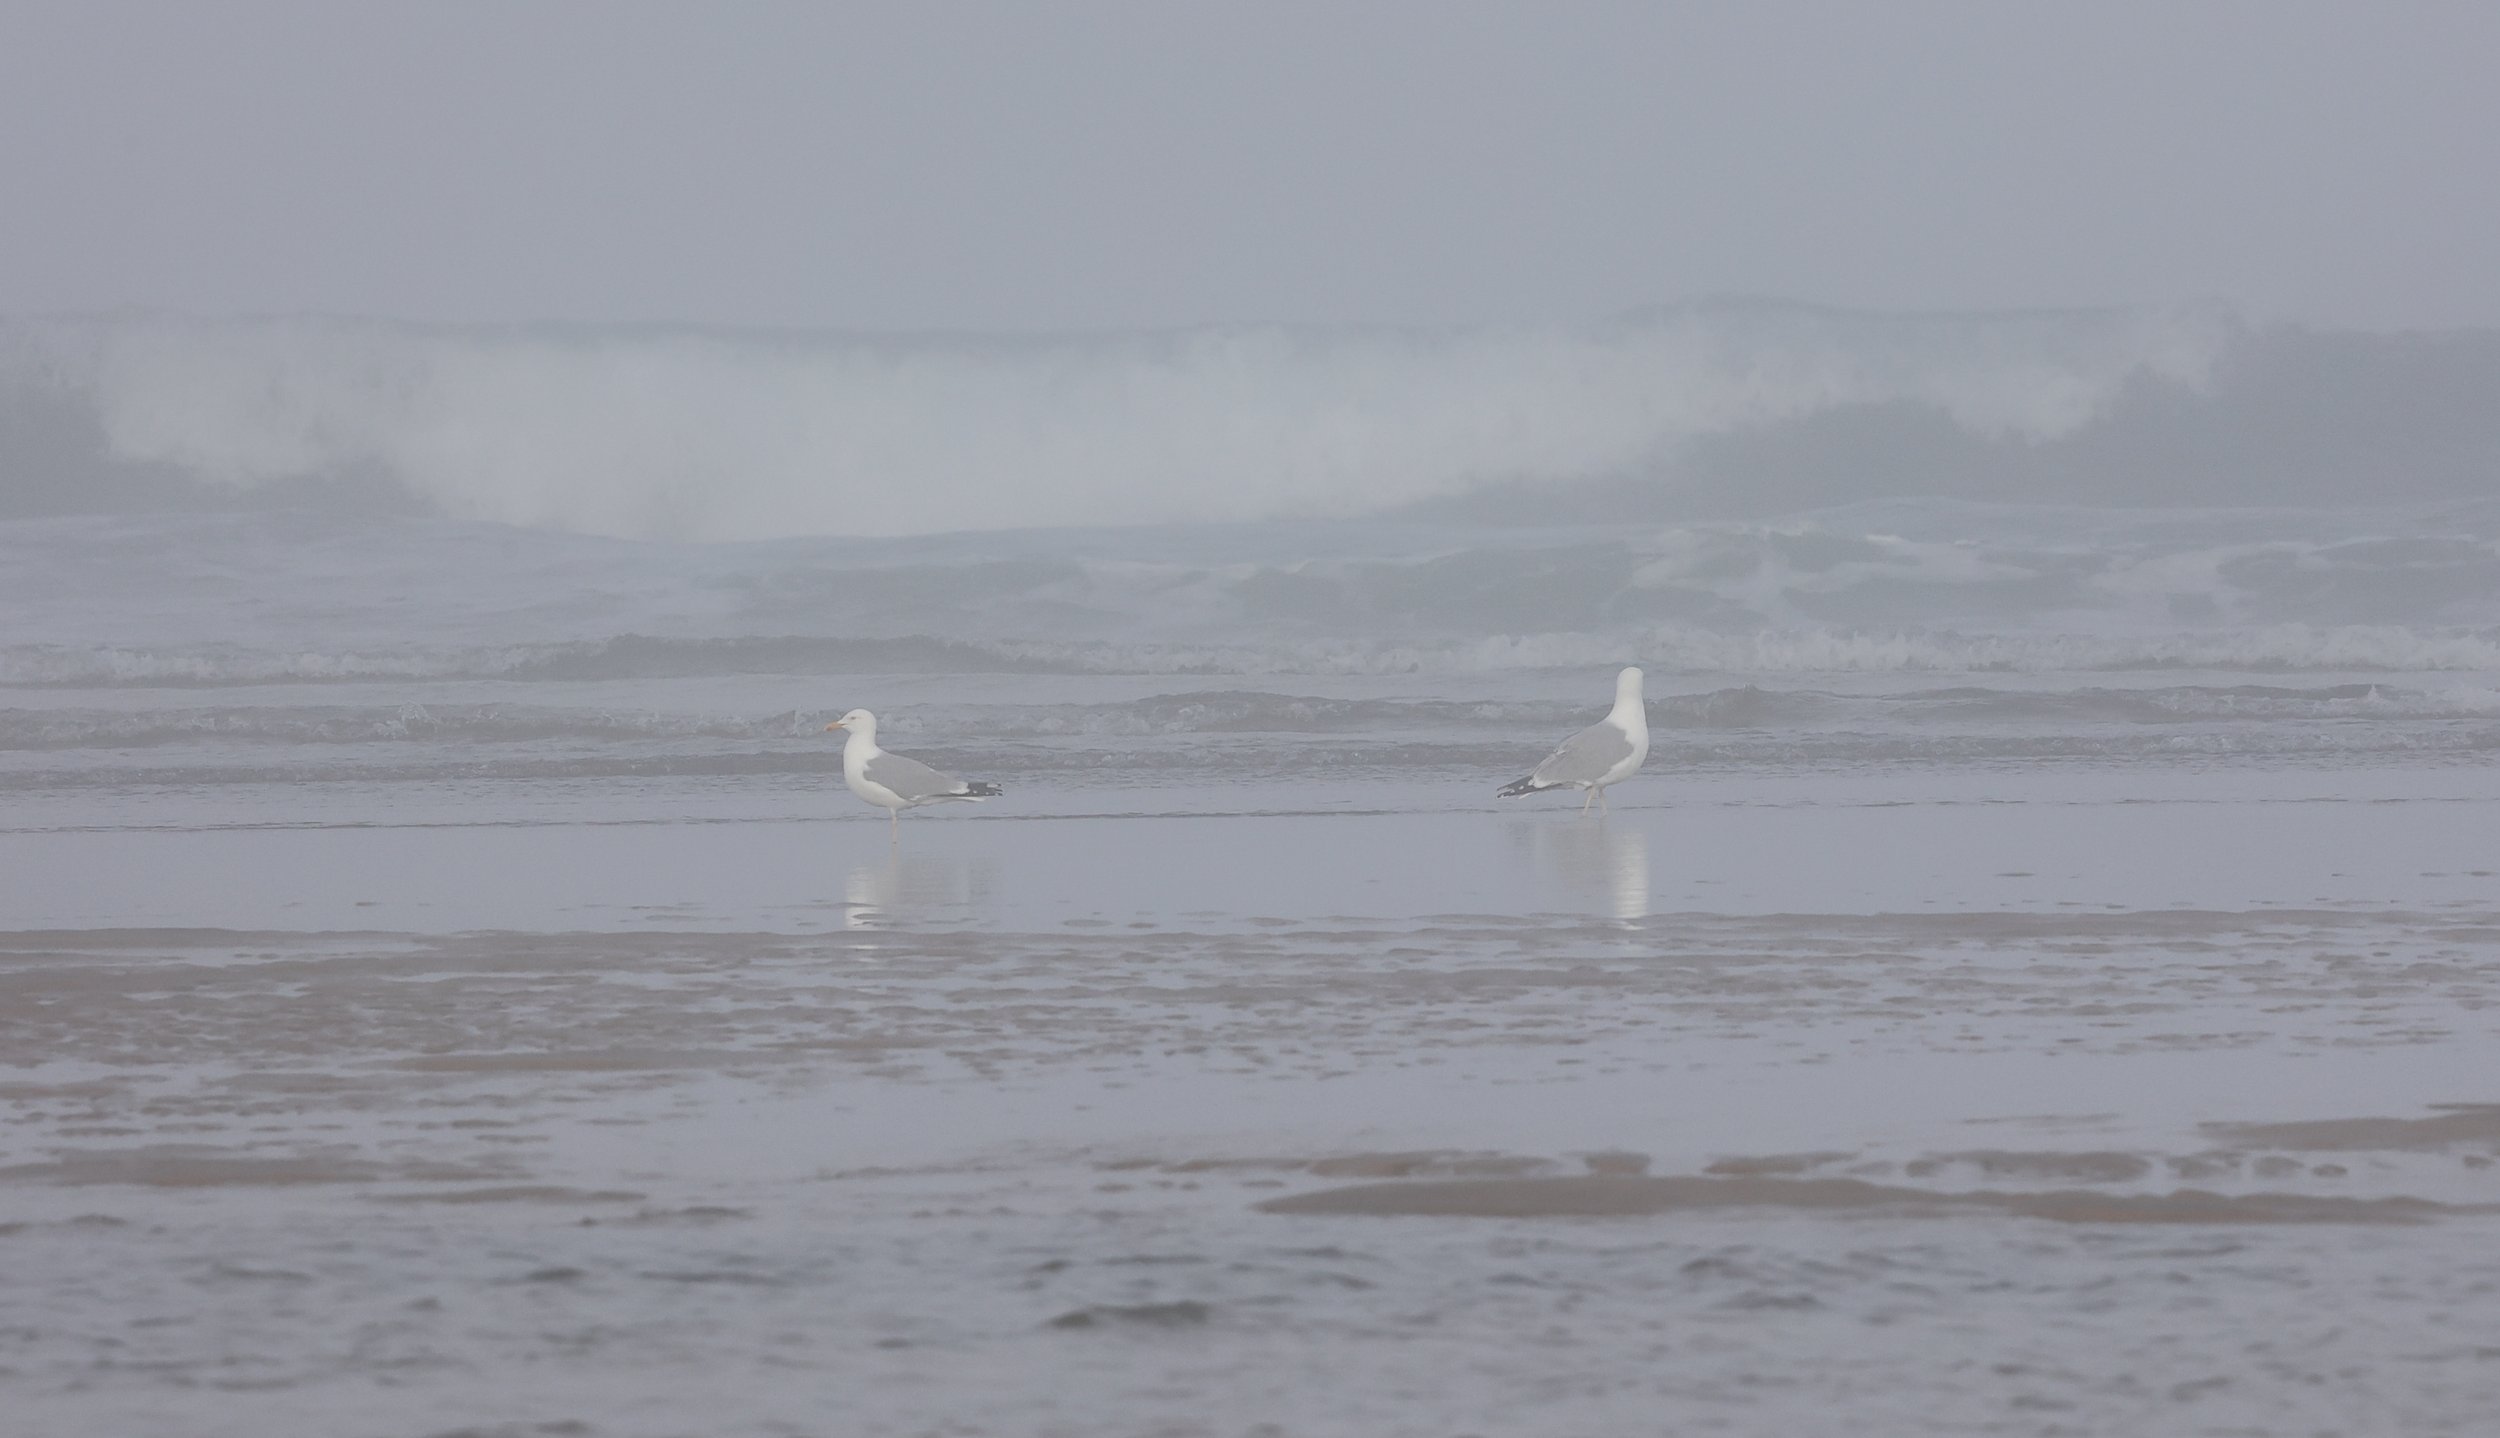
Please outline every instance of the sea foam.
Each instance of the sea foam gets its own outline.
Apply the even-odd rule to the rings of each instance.
[[[447,328],[324,318],[204,321],[163,317],[21,320],[0,324],[0,401],[59,434],[43,452],[0,455],[0,487],[48,484],[53,512],[80,505],[64,465],[233,496],[293,485],[379,485],[443,516],[617,536],[710,539],[1361,515],[1504,483],[1547,485],[1653,471],[1689,440],[1856,406],[1914,405],[1977,437],[2035,442],[2073,433],[2133,384],[2200,387],[2240,327],[2217,309],[1890,318],[1788,306],[1727,304],[1668,310],[1594,325],[1438,330],[1239,328],[1033,339],[919,338],[645,329]]]

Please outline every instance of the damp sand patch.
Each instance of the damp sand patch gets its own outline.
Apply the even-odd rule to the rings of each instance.
[[[515,1184],[421,1192],[374,1195],[374,1201],[399,1204],[430,1204],[463,1205],[503,1203],[619,1203],[644,1201],[646,1194],[625,1190],[596,1190],[549,1184]]]
[[[2079,1224],[2413,1224],[2454,1216],[2500,1213],[2500,1205],[2455,1205],[2402,1196],[2369,1198],[2268,1193],[2230,1195],[2187,1188],[2164,1194],[2113,1194],[2081,1189],[1941,1192],[1841,1178],[1682,1175],[1654,1176],[1595,1173],[1570,1176],[1398,1181],[1348,1185],[1268,1200],[1253,1207],[1271,1214],[1512,1218],[1640,1217],[1689,1212],[1745,1210],[1938,1216],[1997,1214]]]
[[[615,1049],[594,1050],[427,1054],[392,1061],[389,1066],[400,1071],[443,1075],[564,1074],[629,1072],[715,1071],[765,1063],[765,1055],[727,1050],[683,1051]]]
[[[1208,1304],[1191,1299],[1171,1302],[1130,1305],[1100,1305],[1068,1311],[1048,1320],[1045,1327],[1062,1330],[1083,1330],[1119,1326],[1156,1329],[1176,1329],[1202,1326],[1210,1321],[1213,1311]]]
[[[62,1152],[49,1161],[0,1167],[0,1182],[32,1182],[71,1185],[122,1184],[162,1188],[280,1187],[389,1181],[424,1182],[481,1182],[508,1176],[493,1169],[449,1163],[387,1164],[356,1156],[353,1152],[304,1151],[282,1154],[253,1154],[201,1145],[155,1145],[136,1148]]]
[[[1319,1177],[1376,1179],[1422,1177],[1504,1177],[1525,1175],[1555,1166],[1551,1160],[1491,1151],[1429,1149],[1419,1150],[1345,1153],[1316,1158],[1274,1156],[1233,1158],[1211,1157],[1171,1160],[1132,1157],[1105,1161],[1094,1165],[1103,1172],[1151,1171],[1178,1175],[1262,1170],[1309,1173]]]
[[[2469,1145],[2500,1153],[2500,1103],[2429,1104],[2435,1111],[2431,1117],[2411,1119],[2371,1117],[2268,1123],[2214,1123],[2203,1125],[2203,1131],[2234,1146],[2298,1151],[2425,1152]]]

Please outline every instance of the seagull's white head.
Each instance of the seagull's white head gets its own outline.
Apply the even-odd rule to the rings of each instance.
[[[862,709],[853,709],[826,726],[826,732],[844,730],[873,739],[876,725],[875,716],[869,711]]]
[[[1618,695],[1636,697],[1642,693],[1643,673],[1638,667],[1627,667],[1620,671],[1618,678]]]

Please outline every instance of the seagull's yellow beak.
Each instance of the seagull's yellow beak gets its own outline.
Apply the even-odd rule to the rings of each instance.
[[[840,721],[836,721],[825,726],[825,732],[830,732],[843,729],[846,726]]]

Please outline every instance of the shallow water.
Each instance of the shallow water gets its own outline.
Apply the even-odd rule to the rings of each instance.
[[[1520,654],[1236,632],[1230,661],[1189,633],[1125,670],[1082,646],[878,673],[701,597],[771,589],[656,564],[625,607],[688,631],[677,650],[580,637],[556,618],[572,542],[483,574],[538,632],[490,653],[490,617],[446,602],[393,620],[372,650],[305,617],[344,589],[384,613],[407,533],[364,536],[371,573],[212,533],[293,577],[264,593],[173,575],[1,642],[0,1428],[36,1434],[1390,1434],[1855,1431],[1882,1433],[2481,1433],[2500,1398],[2500,689],[2445,598],[2388,631],[2120,630],[2110,644],[2197,654],[2196,666],[2060,669],[2046,609],[2016,616],[1993,669],[1938,669],[1944,649],[1790,632],[1744,668],[1656,667],[1653,759],[1602,816],[1490,792],[1603,705],[1611,670],[1528,660],[1652,641],[1593,628]],[[898,747],[1007,784],[1000,801],[886,821],[845,794],[823,718],[867,701]],[[25,553],[100,544],[103,523],[9,526]]]

